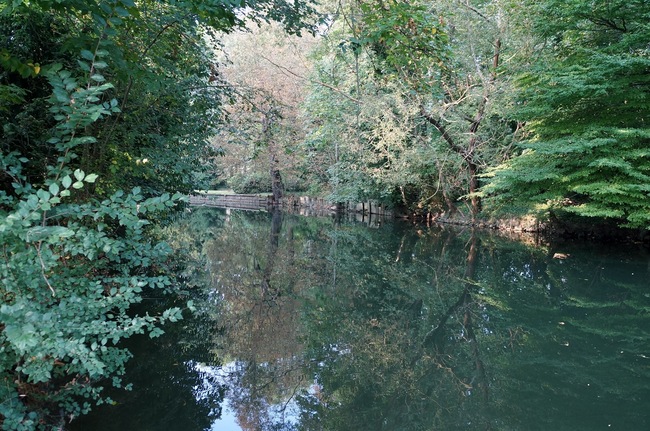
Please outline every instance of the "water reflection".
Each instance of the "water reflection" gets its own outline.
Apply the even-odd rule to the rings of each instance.
[[[137,345],[130,377],[137,387],[131,395],[115,394],[118,405],[97,410],[76,425],[78,429],[289,430],[487,430],[494,429],[537,430],[650,429],[650,258],[644,250],[604,251],[565,244],[561,249],[534,247],[471,231],[437,227],[421,228],[391,222],[378,229],[359,224],[287,215],[199,210],[176,229],[195,233],[188,246],[204,257],[208,272],[197,265],[186,275],[195,280],[210,274],[210,285],[197,299],[198,316],[170,329],[160,342]],[[568,259],[553,259],[556,251],[569,255]]]

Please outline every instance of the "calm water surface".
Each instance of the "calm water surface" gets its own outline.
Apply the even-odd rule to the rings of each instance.
[[[173,229],[174,239],[196,258],[184,273],[197,312],[180,323],[166,327],[167,334],[157,340],[133,339],[129,347],[134,353],[126,380],[134,384],[134,391],[111,394],[116,405],[96,407],[91,414],[73,424],[72,430],[326,430],[330,431],[433,430],[650,430],[650,254],[641,248],[586,245],[537,246],[450,227],[421,227],[391,222],[379,227],[286,215],[199,209]],[[569,254],[566,259],[553,259],[555,253]]]

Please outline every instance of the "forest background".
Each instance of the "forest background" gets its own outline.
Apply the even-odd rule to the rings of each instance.
[[[76,417],[104,400],[98,380],[119,386],[129,352],[117,346],[120,340],[138,333],[161,334],[160,322],[178,320],[191,303],[141,316],[128,311],[148,289],[171,289],[179,286],[173,275],[183,253],[174,254],[158,224],[192,191],[226,186],[240,192],[298,193],[325,197],[334,202],[376,200],[414,214],[435,213],[472,221],[487,217],[533,215],[543,220],[586,220],[591,224],[630,228],[645,233],[650,227],[650,133],[646,124],[650,99],[650,5],[645,0],[395,1],[369,0],[308,2],[276,0],[231,1],[7,0],[0,4],[0,255],[0,360],[1,364],[0,411],[4,429],[29,429]]]

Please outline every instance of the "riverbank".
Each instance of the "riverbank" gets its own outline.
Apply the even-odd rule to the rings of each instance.
[[[474,220],[469,215],[459,211],[451,215],[444,213],[439,214],[429,213],[423,214],[411,213],[390,208],[375,201],[333,203],[323,198],[297,195],[286,195],[279,203],[275,203],[271,195],[266,193],[258,194],[236,194],[228,190],[200,191],[190,197],[190,204],[197,206],[209,206],[248,210],[269,210],[278,207],[287,212],[310,216],[327,216],[344,214],[360,222],[375,224],[387,219],[407,219],[415,222],[447,224],[499,231],[510,234],[530,234],[543,238],[543,242],[559,240],[588,240],[624,242],[650,245],[650,231],[646,229],[628,229],[619,227],[615,222],[607,223],[573,217],[542,219],[531,215],[504,217],[492,217],[484,216]]]
[[[605,242],[610,241],[624,243],[644,244],[650,247],[650,231],[646,229],[629,229],[620,227],[614,222],[607,223],[603,222],[597,223],[587,219],[574,219],[553,217],[547,220],[542,220],[532,215],[527,215],[518,217],[482,218],[474,220],[464,215],[447,216],[443,215],[435,217],[425,217],[425,220],[438,223],[477,227],[481,229],[488,229],[517,234],[533,234],[543,238],[543,242],[563,240],[584,240]]]

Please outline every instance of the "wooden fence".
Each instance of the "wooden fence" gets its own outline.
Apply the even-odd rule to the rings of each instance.
[[[208,206],[224,208],[228,208],[250,210],[265,210],[273,206],[272,196],[254,195],[244,195],[234,194],[214,195],[202,194],[200,195],[191,195],[189,201],[191,205],[198,206]]]

